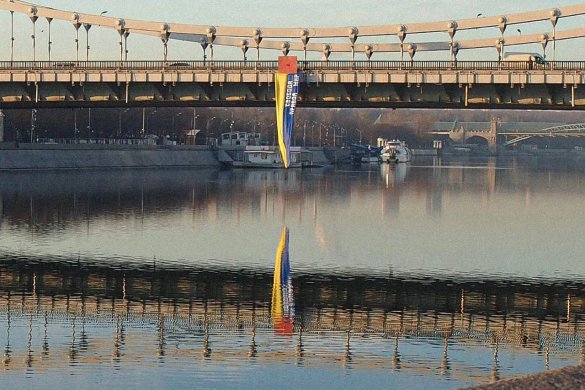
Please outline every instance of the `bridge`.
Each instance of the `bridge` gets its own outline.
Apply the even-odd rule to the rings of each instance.
[[[499,138],[503,140],[499,143],[505,146],[509,146],[516,145],[531,138],[548,137],[585,137],[585,124],[581,123],[568,124],[556,123],[533,123],[529,122],[517,123],[502,123],[495,118],[490,122],[461,122],[457,121],[449,122],[438,122],[434,124],[435,128],[430,134],[447,136],[456,143],[463,144],[476,137],[483,138],[491,151],[495,151]]]
[[[312,107],[414,107],[579,109],[585,106],[584,80],[585,61],[557,61],[556,41],[585,38],[585,28],[557,31],[557,25],[562,19],[585,15],[585,4],[499,16],[425,23],[327,28],[264,28],[204,26],[133,20],[48,8],[16,0],[0,0],[0,8],[11,13],[11,41],[10,58],[0,64],[0,108],[16,107],[151,106],[177,105],[200,106],[273,106],[275,61],[261,59],[261,50],[287,55],[291,52],[302,53],[300,105]],[[93,61],[90,57],[89,33],[93,25],[119,32],[119,61]],[[55,60],[52,50],[51,27],[56,20],[74,26],[76,53],[73,60]],[[131,33],[160,39],[163,56],[159,61],[129,61],[128,37]],[[14,58],[14,13],[26,15],[31,21],[31,58],[23,61]],[[541,64],[505,60],[505,53],[510,47],[534,44],[541,45],[545,59],[550,42],[552,46],[552,61]],[[202,50],[202,60],[185,59],[169,61],[168,44],[170,40],[193,42]],[[515,36],[505,36],[507,26],[549,21],[553,31]],[[459,61],[459,52],[493,47],[498,58],[491,61]],[[37,54],[37,24],[42,17],[46,20],[48,33],[47,57],[42,59]],[[214,57],[214,45],[238,49],[244,55],[241,61],[221,60]],[[499,35],[489,38],[456,40],[459,31],[499,29]],[[447,57],[436,61],[415,61],[416,54],[421,52],[447,53]],[[445,33],[448,40],[433,42],[417,40],[417,35]],[[401,55],[399,60],[371,60],[377,54],[389,56],[393,53]],[[79,30],[85,30],[85,59],[81,58]],[[246,56],[250,48],[256,48],[256,61],[249,61]],[[322,61],[307,60],[307,53],[322,55]],[[389,41],[380,43],[361,42],[381,37]],[[365,58],[356,60],[356,54],[364,53]],[[340,56],[341,60],[331,60],[332,56]]]

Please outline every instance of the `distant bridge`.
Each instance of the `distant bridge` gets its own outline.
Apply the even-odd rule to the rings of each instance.
[[[515,131],[501,132],[498,134],[506,137],[509,138],[505,143],[506,146],[514,145],[518,143],[534,137],[585,137],[585,123],[579,123],[577,124],[568,124],[549,127],[538,131]]]
[[[471,138],[478,137],[486,140],[489,148],[493,151],[496,147],[498,137],[505,137],[503,145],[508,146],[515,145],[523,141],[536,137],[585,137],[585,123],[569,124],[547,123],[534,123],[530,122],[518,123],[501,123],[495,119],[490,122],[439,122],[435,124],[435,130],[430,134],[447,136],[453,141],[457,143],[467,143]]]

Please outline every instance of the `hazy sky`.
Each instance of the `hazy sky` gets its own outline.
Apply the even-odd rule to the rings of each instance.
[[[477,17],[479,13],[488,16],[571,5],[578,2],[563,0],[554,1],[534,0],[530,1],[460,0],[421,0],[400,2],[383,0],[361,0],[357,1],[339,0],[291,0],[287,1],[259,0],[252,1],[232,0],[195,1],[189,0],[158,1],[150,0],[38,0],[37,4],[68,10],[97,14],[107,10],[109,16],[208,25],[302,27],[325,26],[343,26],[423,22]],[[90,32],[91,57],[95,59],[115,59],[118,55],[117,33],[112,30],[94,28]],[[74,29],[69,22],[53,22],[53,59],[71,59],[75,57]],[[129,40],[129,59],[149,59],[162,57],[162,45],[157,38],[131,36]],[[25,15],[16,16],[16,59],[31,59],[31,23]],[[201,59],[201,50],[198,44],[179,42],[174,41],[169,46],[169,58]],[[558,42],[557,55],[559,59],[574,60],[581,59],[583,39],[570,42]],[[0,14],[0,39],[0,49],[8,60],[10,43],[10,20],[8,11]],[[47,22],[43,19],[37,22],[37,57],[45,58],[47,50]],[[528,25],[509,27],[505,35],[517,35],[519,27],[523,33],[551,31],[550,21]],[[460,59],[497,59],[496,48],[460,53]],[[478,37],[499,37],[499,30],[495,28],[474,32],[458,32],[458,39]],[[579,17],[559,21],[558,30],[583,26],[585,18]],[[217,58],[236,59],[242,58],[238,48],[217,49]],[[446,34],[429,34],[410,37],[406,40],[443,41],[448,39]],[[416,59],[448,59],[448,53],[418,53]],[[542,51],[541,45],[530,45],[519,49],[523,51]],[[373,59],[392,59],[395,54],[375,54]],[[397,42],[397,37],[382,37],[372,41]],[[85,47],[85,31],[80,31],[81,47]],[[279,52],[266,53],[262,58],[275,58]],[[366,37],[358,41],[366,44]],[[331,60],[337,58],[333,53]],[[314,54],[316,60],[320,54]]]

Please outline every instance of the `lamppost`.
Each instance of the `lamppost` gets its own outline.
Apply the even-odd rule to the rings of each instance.
[[[76,46],[76,61],[79,62],[79,28],[81,27],[81,23],[79,21],[80,17],[78,13],[74,13],[71,17],[73,25],[76,30],[76,36],[75,40]]]
[[[92,134],[91,121],[91,108],[88,108],[88,127],[87,125],[88,133],[88,138],[91,138]]]
[[[79,137],[79,131],[77,125],[77,109],[74,108],[73,110],[74,116],[74,138],[78,139]]]
[[[166,66],[168,55],[168,43],[170,34],[169,29],[170,31],[170,26],[166,23],[161,26],[161,28],[160,37],[163,44],[163,57],[164,63]]]
[[[119,112],[119,124],[117,137],[120,138],[121,138],[122,132],[122,115],[130,110],[129,108],[126,109],[120,109]]]
[[[124,57],[123,56],[123,38],[126,30],[125,27],[125,20],[123,19],[118,19],[116,22],[116,30],[117,30],[120,37],[119,45],[120,47],[120,62],[122,62]]]
[[[172,120],[172,132],[174,136],[175,134],[175,119],[182,115],[184,113],[180,112],[178,113],[173,115]]]
[[[37,7],[33,6],[29,8],[29,17],[32,22],[33,26],[33,31],[31,36],[32,40],[33,60],[34,63],[36,60],[36,21],[38,20],[37,11]]]
[[[125,29],[124,34],[124,56],[125,54],[124,60],[127,61],[128,59],[128,52],[129,52],[127,47],[128,37],[130,35],[130,31],[127,29]]]
[[[209,142],[209,138],[210,132],[209,133],[210,128],[210,124],[216,119],[221,119],[214,116],[207,120],[206,129],[207,134],[206,137],[206,144],[210,143]],[[213,132],[214,137],[215,139],[215,132]]]
[[[14,40],[15,42],[14,33],[14,11],[10,11],[11,15],[11,64],[13,63],[14,59]]]
[[[37,111],[36,109],[32,109],[31,112],[31,123],[30,140],[31,145],[33,142],[36,125],[37,115]]]
[[[142,138],[144,138],[146,133],[151,130],[149,129],[150,121],[150,116],[155,114],[157,111],[157,109],[155,109],[150,113],[149,113],[148,117],[145,117],[145,109],[143,109],[143,123]],[[146,123],[145,122],[146,119]]]
[[[46,19],[48,23],[48,57],[49,63],[51,60],[51,48],[52,44],[51,37],[51,23],[53,19],[54,18],[48,17],[46,17]]]

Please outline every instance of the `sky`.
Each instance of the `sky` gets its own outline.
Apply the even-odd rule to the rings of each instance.
[[[473,18],[480,14],[484,16],[495,16],[540,9],[550,9],[579,3],[577,0],[568,1],[520,0],[516,1],[474,0],[418,0],[401,2],[384,0],[291,0],[283,2],[271,0],[218,0],[208,1],[178,0],[168,1],[140,0],[37,0],[36,4],[67,10],[96,14],[106,10],[108,16],[166,22],[175,22],[208,25],[293,27],[346,26],[423,22],[469,18]],[[94,28],[90,31],[90,59],[116,59],[119,55],[118,34],[113,30]],[[53,43],[52,58],[56,60],[75,59],[75,30],[69,22],[55,21],[52,26]],[[128,41],[129,59],[162,59],[162,44],[158,38],[131,36]],[[32,24],[26,16],[18,14],[15,18],[15,59],[32,59]],[[169,59],[202,59],[202,49],[195,43],[171,41],[169,48]],[[561,60],[580,60],[585,38],[557,43],[557,58]],[[0,19],[0,45],[0,51],[8,61],[10,57],[10,13],[1,11]],[[42,19],[37,22],[37,58],[47,59],[47,22]],[[516,35],[518,27],[523,34],[550,31],[551,25],[549,21],[507,28],[506,35]],[[458,58],[465,59],[497,60],[496,48],[461,52]],[[494,28],[473,32],[459,32],[456,38],[499,37],[499,30]],[[242,59],[242,54],[238,48],[216,48],[216,59]],[[584,16],[568,19],[560,19],[558,30],[581,27],[585,21]],[[428,34],[408,37],[406,41],[448,41],[447,34]],[[418,53],[416,59],[449,59],[446,53]],[[357,42],[397,42],[397,37],[380,37],[376,39],[364,38]],[[372,60],[398,59],[398,54],[388,54],[376,53]],[[81,59],[85,59],[85,31],[80,30]],[[521,51],[542,52],[540,44],[522,46]],[[278,51],[266,52],[261,58],[273,59],[280,55]],[[343,55],[333,53],[331,59],[344,59]],[[320,59],[320,53],[315,53],[308,59]]]

